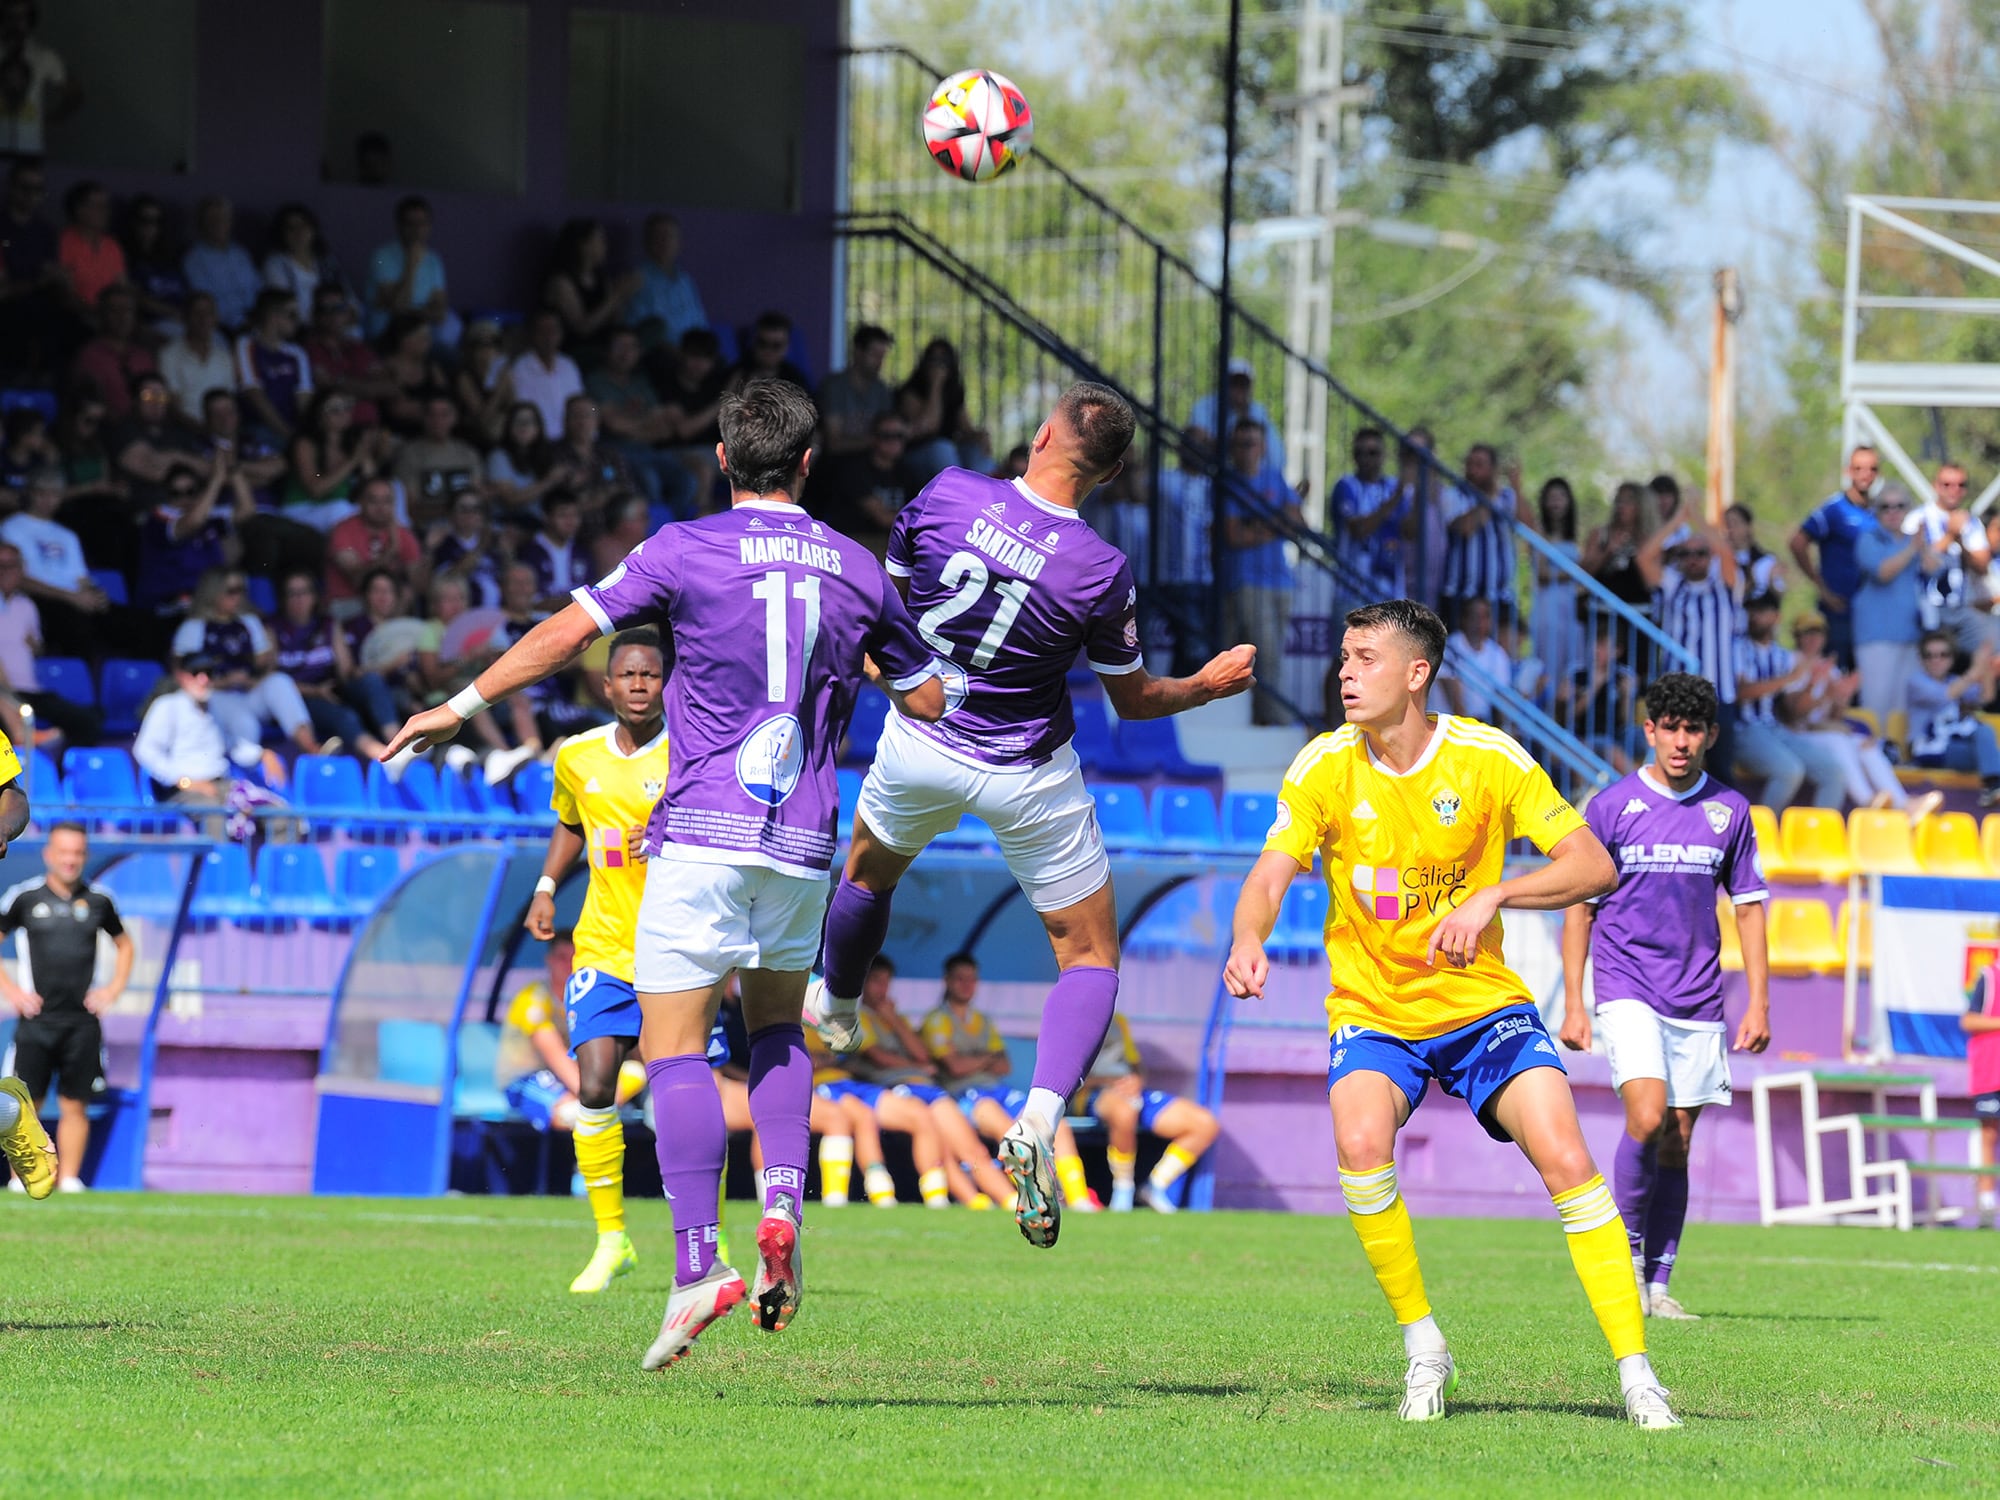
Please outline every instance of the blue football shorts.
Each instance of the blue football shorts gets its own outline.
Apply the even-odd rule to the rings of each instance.
[[[933,1085],[917,1082],[908,1082],[894,1085],[891,1091],[900,1096],[915,1100],[927,1106],[951,1098],[945,1089]]]
[[[574,969],[564,992],[564,1002],[572,1055],[584,1043],[606,1037],[633,1043],[641,1033],[641,1015],[633,984],[594,967]]]
[[[1018,1117],[1026,1107],[1027,1091],[1005,1084],[993,1084],[962,1089],[956,1097],[962,1107],[969,1115],[981,1100],[993,1100],[1012,1117]]]
[[[516,1079],[507,1085],[503,1093],[510,1106],[519,1112],[535,1129],[545,1131],[550,1128],[554,1109],[569,1091],[549,1069],[541,1069]]]
[[[818,1097],[833,1102],[841,1102],[850,1098],[859,1099],[872,1110],[877,1106],[884,1090],[881,1086],[850,1079],[842,1079],[819,1084],[814,1089]]]
[[[1555,1045],[1534,1006],[1524,1003],[1504,1008],[1455,1031],[1421,1041],[1410,1041],[1358,1026],[1341,1026],[1331,1039],[1328,1087],[1353,1072],[1375,1072],[1385,1075],[1404,1092],[1414,1112],[1433,1077],[1449,1095],[1465,1100],[1489,1135],[1498,1140],[1510,1139],[1489,1115],[1489,1106],[1506,1084],[1521,1073],[1546,1066],[1566,1072]]]
[[[1176,1102],[1178,1097],[1164,1091],[1148,1089],[1141,1092],[1138,1129],[1153,1133],[1159,1116],[1167,1107]],[[1076,1114],[1096,1116],[1096,1105],[1107,1090],[1100,1088],[1085,1088],[1076,1097]]]

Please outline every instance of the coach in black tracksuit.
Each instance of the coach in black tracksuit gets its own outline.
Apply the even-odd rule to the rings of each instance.
[[[130,975],[135,950],[110,897],[83,878],[88,856],[87,836],[80,826],[66,823],[53,826],[43,850],[45,878],[16,886],[0,897],[0,936],[23,932],[33,989],[26,989],[0,967],[0,996],[22,1016],[15,1034],[15,1071],[39,1106],[55,1078],[60,1102],[57,1147],[61,1191],[77,1191],[89,1136],[88,1103],[103,1090],[101,1013],[115,1002]],[[101,988],[92,988],[100,931],[114,938],[118,955],[112,982]]]

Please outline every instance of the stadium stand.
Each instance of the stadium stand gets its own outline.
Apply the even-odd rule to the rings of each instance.
[[[1918,860],[1908,817],[1897,809],[1856,808],[1849,815],[1847,827],[1853,868],[1865,874],[1920,874],[1924,869]]]

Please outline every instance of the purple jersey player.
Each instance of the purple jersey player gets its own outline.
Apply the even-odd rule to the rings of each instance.
[[[1627,1120],[1615,1157],[1614,1194],[1626,1227],[1644,1307],[1652,1317],[1692,1318],[1668,1290],[1688,1203],[1687,1149],[1702,1107],[1731,1102],[1731,1083],[1726,1055],[1718,895],[1734,904],[1750,1001],[1733,1043],[1737,1051],[1762,1052],[1769,1043],[1768,973],[1764,905],[1767,895],[1748,803],[1742,795],[1707,775],[1702,764],[1716,734],[1717,701],[1714,686],[1701,677],[1678,673],[1663,676],[1647,688],[1645,734],[1654,751],[1650,763],[1595,794],[1586,821],[1614,857],[1619,886],[1596,903],[1569,908],[1563,938],[1566,1016],[1559,1038],[1576,1051],[1590,1047],[1593,1020],[1583,1001],[1585,955],[1592,961],[1596,1030],[1602,1037]]]
[[[644,1367],[657,1369],[682,1357],[704,1328],[750,1297],[760,1329],[783,1329],[801,1301],[798,1226],[803,1198],[813,1069],[799,1022],[808,970],[817,951],[839,814],[833,762],[868,658],[904,714],[935,720],[946,705],[935,665],[900,597],[868,550],[812,521],[799,507],[817,415],[809,399],[788,382],[754,382],[722,403],[718,457],[734,491],[730,512],[660,529],[599,583],[575,590],[572,604],[534,628],[451,702],[410,719],[383,755],[449,738],[472,713],[563,668],[596,636],[631,624],[658,623],[674,640],[677,660],[664,697],[671,750],[667,784],[648,824],[646,884],[638,916],[634,960],[642,1046],[659,1124],[657,1151],[678,1245],[675,1287]],[[749,1037],[749,1102],[767,1163],[757,1276],[751,1288],[716,1256],[726,1127],[706,1053],[717,981],[737,971]]]
[[[892,890],[918,852],[970,812],[990,825],[1014,876],[1046,925],[1061,974],[1045,1005],[1031,1090],[1024,1108],[1000,1145],[1001,1163],[1017,1191],[1017,1222],[1032,1245],[1054,1244],[1061,1210],[1053,1141],[1064,1107],[1101,1045],[1116,1006],[1118,946],[1109,862],[1072,740],[1074,720],[1065,677],[1080,655],[1095,670],[1121,719],[1158,718],[1250,687],[1254,647],[1225,650],[1189,679],[1154,679],[1140,661],[1133,578],[1125,558],[1078,517],[1078,504],[1119,471],[1136,426],[1131,408],[1108,387],[1086,383],[1070,387],[1034,436],[1026,476],[1010,482],[947,468],[899,515],[890,540],[888,568],[901,584],[922,638],[941,660],[947,707],[941,719],[922,724],[891,716],[860,794],[845,874],[828,910],[821,984],[808,999],[828,1043],[843,1051],[856,1045],[862,981],[887,932]],[[1081,1188],[1081,1166],[1064,1174]]]

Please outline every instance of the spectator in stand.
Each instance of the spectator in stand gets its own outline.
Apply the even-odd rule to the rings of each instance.
[[[958,353],[948,339],[934,338],[925,346],[914,371],[897,393],[897,407],[911,433],[908,460],[914,473],[924,483],[947,466],[958,465],[981,473],[991,460],[986,434],[975,426],[968,415]]]
[[[19,407],[7,412],[0,428],[0,479],[0,510],[17,507],[21,504],[31,476],[56,464],[60,456],[48,433],[46,420],[40,411],[31,407]]]
[[[532,405],[540,414],[544,431],[552,441],[563,436],[564,408],[571,397],[583,393],[583,383],[576,363],[562,351],[563,325],[559,314],[548,308],[538,310],[529,322],[529,346],[510,366],[511,380],[518,400]]]
[[[603,428],[611,444],[623,458],[649,501],[661,509],[660,522],[693,516],[697,484],[693,474],[665,448],[680,436],[680,420],[661,403],[657,390],[640,365],[642,349],[637,333],[627,326],[611,331],[604,365],[586,378],[586,392],[597,404]]]
[[[486,469],[489,489],[504,519],[511,520],[532,509],[538,512],[542,496],[568,481],[568,470],[558,464],[553,445],[548,441],[540,409],[524,400],[512,407],[502,442],[488,454]]]
[[[503,440],[508,414],[516,403],[509,362],[503,350],[499,325],[483,318],[470,325],[461,348],[454,389],[471,434],[482,447],[489,447]]]
[[[873,444],[876,418],[894,409],[895,394],[881,375],[893,340],[888,331],[874,324],[861,324],[853,331],[848,364],[822,381],[815,399],[821,418],[821,445],[824,456],[836,458],[846,454],[867,452]]]
[[[1534,562],[1535,587],[1529,618],[1530,649],[1554,682],[1560,684],[1568,679],[1573,668],[1584,660],[1586,649],[1580,612],[1581,598],[1576,580],[1547,557],[1538,555]],[[1577,512],[1573,490],[1565,478],[1553,477],[1543,483],[1535,506],[1520,518],[1556,552],[1581,567],[1581,553],[1577,532]]]
[[[617,448],[600,441],[600,422],[595,401],[580,393],[566,401],[564,435],[555,445],[556,466],[566,472],[564,487],[577,497],[586,527],[593,533],[600,528],[603,511],[612,498],[635,488],[632,476]]]
[[[66,277],[58,261],[58,233],[40,212],[46,193],[46,173],[40,161],[17,157],[9,168],[4,207],[0,207],[0,268],[5,268],[4,284],[0,284],[0,359],[7,369],[30,372],[64,363],[86,333],[70,307]]]
[[[1479,596],[1493,602],[1495,620],[1510,621],[1516,617],[1515,583],[1517,566],[1514,527],[1519,516],[1518,469],[1510,469],[1508,484],[1501,481],[1497,449],[1481,442],[1469,449],[1464,462],[1465,485],[1450,488],[1443,499],[1448,538],[1440,613],[1448,625],[1457,626],[1466,600]]]
[[[58,424],[56,442],[66,479],[65,522],[77,530],[77,513],[82,510],[95,511],[101,506],[116,503],[121,507],[127,492],[126,484],[117,476],[106,442],[107,411],[102,401],[90,392],[72,395]]]
[[[493,526],[486,503],[478,491],[467,489],[452,496],[445,519],[432,530],[429,547],[429,560],[433,578],[451,577],[464,585],[468,606],[497,607],[500,596],[500,568],[507,555],[506,531]],[[608,568],[596,572],[592,577],[602,577]]]
[[[321,607],[317,582],[310,573],[293,572],[281,579],[280,614],[273,627],[277,669],[296,685],[323,748],[336,742],[356,748],[368,759],[376,759],[401,718],[393,695],[379,674],[358,671],[344,633]]]
[[[333,613],[341,618],[358,610],[361,580],[372,573],[387,572],[407,595],[420,595],[428,581],[428,563],[423,549],[413,531],[397,522],[395,482],[385,474],[376,474],[362,481],[355,490],[356,513],[335,525],[328,534],[327,595]]]
[[[1737,690],[1740,710],[1734,759],[1747,775],[1763,782],[1761,802],[1779,810],[1794,803],[1808,778],[1814,785],[1814,806],[1838,810],[1843,804],[1846,774],[1841,759],[1817,736],[1797,731],[1778,716],[1781,705],[1790,712],[1789,696],[1806,685],[1812,669],[1776,639],[1781,602],[1774,592],[1755,594],[1746,603],[1747,632],[1735,641]]]
[[[1492,634],[1494,612],[1489,599],[1476,595],[1465,599],[1461,614],[1461,628],[1448,637],[1444,658],[1439,671],[1439,682],[1452,714],[1489,723],[1499,723],[1491,687],[1513,687],[1513,660]]]
[[[211,710],[212,680],[218,664],[203,654],[177,661],[173,669],[174,690],[158,694],[147,705],[133,747],[133,757],[140,770],[151,780],[156,801],[191,806],[219,806],[228,800],[234,772],[260,769],[265,784],[282,788],[285,778],[284,764],[275,751],[261,748],[256,738],[241,738],[228,735]]]
[[[1586,572],[1616,598],[1642,612],[1649,610],[1653,591],[1638,564],[1638,554],[1661,526],[1648,489],[1630,481],[1619,484],[1614,492],[1607,521],[1589,534],[1583,548],[1582,564]]]
[[[1555,715],[1559,724],[1590,746],[1624,776],[1645,756],[1645,741],[1635,713],[1637,676],[1620,658],[1618,650],[1620,633],[1609,616],[1596,617],[1589,658],[1573,664],[1566,678],[1556,679]]]
[[[729,377],[721,365],[719,340],[710,329],[701,328],[688,331],[681,340],[679,359],[662,389],[662,403],[674,420],[671,452],[696,477],[698,510],[705,512],[713,508],[718,469],[715,449],[720,440],[718,417],[720,401]]]
[[[611,329],[624,320],[627,309],[645,284],[644,272],[635,269],[614,277],[607,275],[608,244],[603,224],[594,218],[579,217],[567,220],[558,232],[543,284],[541,305],[556,312],[563,323],[565,348],[582,363],[594,367],[601,359]]]
[[[182,253],[168,234],[165,207],[160,199],[146,193],[130,200],[127,210],[123,246],[127,277],[139,295],[142,322],[160,334],[168,334],[178,329],[190,292],[182,266]]]
[[[550,613],[562,607],[573,589],[594,581],[598,575],[592,572],[588,549],[577,541],[582,521],[582,510],[575,494],[558,488],[542,498],[543,525],[519,555],[536,570],[538,582],[538,607]]]
[[[457,346],[461,330],[460,320],[450,307],[444,264],[431,245],[432,211],[427,199],[413,195],[400,200],[395,209],[395,239],[377,248],[371,257],[365,293],[367,334],[371,339],[382,335],[396,313],[419,313],[432,325],[438,346],[447,352]]]
[[[1282,471],[1265,459],[1266,430],[1256,420],[1242,419],[1230,433],[1229,460],[1220,509],[1224,544],[1224,631],[1227,639],[1254,644],[1266,668],[1260,683],[1281,681],[1295,577],[1285,550],[1286,538],[1306,529],[1295,494],[1286,483]],[[1291,715],[1277,698],[1260,684],[1253,695],[1253,722],[1262,726],[1291,724]]]
[[[380,472],[389,443],[381,429],[361,433],[354,426],[355,399],[341,391],[318,391],[305,409],[299,431],[291,440],[287,449],[291,470],[284,494],[283,513],[324,533],[355,514],[354,492],[361,483]]]
[[[377,674],[393,693],[414,691],[419,684],[418,670],[420,654],[432,639],[429,625],[410,614],[410,597],[394,573],[380,568],[369,571],[360,582],[362,610],[341,620],[341,626],[358,669]]]
[[[303,754],[320,754],[321,746],[298,688],[289,676],[275,669],[275,650],[261,620],[247,609],[247,578],[235,568],[212,568],[200,577],[188,616],[175,631],[170,652],[176,664],[200,657],[212,662],[210,710],[228,739],[259,744],[267,725],[287,735]]]
[[[434,577],[430,593],[430,618],[414,664],[405,677],[406,689],[422,706],[435,706],[474,680],[500,653],[483,643],[468,646],[464,624],[469,606],[463,580],[449,576]],[[477,715],[467,726],[472,740],[479,742],[489,758],[498,752],[511,756],[498,713]],[[456,770],[476,758],[472,751],[455,744],[446,751],[446,764]]]
[[[608,574],[657,529],[653,524],[650,506],[642,496],[628,495],[613,503],[607,514],[608,529],[592,544],[591,557],[592,578],[601,578]]]
[[[1009,480],[1025,478],[1031,457],[1031,447],[1027,444],[1018,444],[1010,449],[1002,461],[993,471],[993,477]]]
[[[728,390],[739,391],[751,381],[762,379],[785,380],[809,392],[810,386],[806,374],[788,358],[794,331],[793,321],[786,313],[768,309],[758,316],[739,362],[729,376]]]
[[[1754,513],[1745,504],[1737,503],[1730,506],[1724,513],[1724,531],[1742,576],[1746,593],[1751,597],[1766,593],[1781,595],[1786,583],[1779,557],[1760,545],[1756,537]]]
[[[141,376],[156,373],[157,365],[151,350],[138,338],[137,295],[130,287],[120,284],[104,288],[97,302],[99,333],[77,352],[72,370],[77,380],[88,382],[104,402],[113,420],[122,420],[132,409],[135,381]]]
[[[46,149],[44,129],[74,114],[83,104],[83,90],[70,74],[63,57],[34,36],[41,17],[35,0],[0,0],[0,56],[19,60],[28,74],[26,97],[31,110],[16,120],[10,149],[24,155],[41,155]]]
[[[41,689],[35,658],[44,654],[41,615],[25,581],[22,552],[10,539],[0,542],[0,690],[33,710],[37,722],[59,731],[68,745],[96,745],[102,730],[102,717],[95,709]]]
[[[1654,476],[1648,483],[1647,488],[1652,498],[1660,526],[1674,527],[1670,545],[1677,545],[1693,531],[1692,516],[1683,509],[1683,497],[1679,483],[1671,474],[1662,472]]]
[[[280,512],[280,485],[286,476],[287,463],[281,452],[259,433],[244,430],[237,398],[229,389],[214,389],[202,401],[203,429],[195,441],[196,452],[206,463],[233,471],[252,492],[257,508],[239,527],[243,547],[242,564],[257,576],[275,577],[303,567],[317,574],[324,565],[325,537],[310,525]]]
[[[1856,805],[1907,810],[1914,826],[1942,803],[1942,793],[1930,792],[1914,800],[1907,797],[1877,737],[1860,735],[1843,718],[1844,710],[1854,701],[1859,685],[1859,673],[1841,673],[1838,663],[1825,654],[1828,631],[1823,617],[1808,615],[1796,620],[1793,633],[1804,675],[1800,685],[1785,694],[1783,711],[1801,733],[1815,740],[1840,766],[1845,790]]]
[[[355,182],[375,186],[386,185],[393,181],[393,150],[389,136],[379,131],[366,131],[357,136],[354,149],[355,161]]]
[[[881,559],[885,554],[891,528],[898,513],[919,488],[905,461],[908,431],[900,414],[885,410],[874,417],[869,448],[833,457],[816,467],[807,487],[807,510],[840,533],[863,543]]]
[[[132,509],[141,513],[148,512],[164,498],[166,482],[173,468],[190,465],[205,472],[208,466],[197,458],[197,443],[184,425],[171,421],[171,398],[163,379],[154,373],[137,380],[131,417],[113,427],[107,444],[115,465],[115,476],[129,486]],[[115,527],[78,527],[93,566],[119,566],[129,573],[131,557],[126,554],[117,562],[105,560],[118,553],[99,550],[118,540]]]
[[[1734,554],[1717,530],[1691,528],[1679,518],[1662,521],[1637,555],[1636,564],[1649,589],[1657,591],[1659,624],[1666,635],[1694,655],[1693,672],[1715,684],[1718,702],[1717,733],[1706,759],[1710,772],[1727,783],[1732,773],[1737,712],[1734,641],[1743,592]]]
[[[557,674],[511,698],[514,731],[521,748],[538,758],[546,746],[564,737],[610,722],[610,716],[598,708],[578,703],[579,673],[574,667]],[[490,644],[503,652],[547,616],[539,607],[540,575],[534,564],[517,560],[504,570],[502,607],[506,618],[495,628]],[[489,760],[489,777],[494,768]]]
[[[1211,475],[1213,434],[1196,427],[1183,433],[1174,468],[1162,468],[1159,480],[1159,515],[1165,529],[1160,548],[1160,570],[1153,589],[1172,640],[1172,675],[1190,675],[1214,655],[1209,642],[1209,596],[1212,590]]]
[[[1151,596],[1153,553],[1151,538],[1151,494],[1147,479],[1147,461],[1136,443],[1126,453],[1122,467],[1085,499],[1081,510],[1087,522],[1126,557],[1142,597]],[[1150,609],[1141,612],[1142,642],[1145,625],[1150,616]]]
[[[1874,716],[1879,731],[1887,732],[1890,716],[1907,710],[1907,685],[1917,669],[1921,606],[1928,582],[1944,570],[1946,562],[1930,546],[1927,532],[1921,527],[1906,535],[1905,524],[1912,510],[1907,492],[1900,485],[1884,484],[1872,500],[1873,524],[1854,538],[1854,552],[1857,580],[1849,595],[1847,614],[1858,672],[1860,707]]]
[[[1962,651],[1973,652],[1996,644],[1995,619],[1975,601],[1975,585],[1983,579],[1994,558],[1984,526],[1967,508],[1968,474],[1963,467],[1948,462],[1938,468],[1934,482],[1935,500],[1914,509],[1903,522],[1906,533],[1923,533],[1928,546],[1939,558],[1942,566],[1927,579],[1920,604],[1924,627],[1949,631]]]
[[[129,280],[124,249],[110,231],[112,204],[109,192],[99,181],[82,180],[73,185],[63,197],[67,224],[58,241],[57,260],[67,276],[72,294],[84,309],[93,310],[106,287]]]
[[[281,206],[273,217],[269,250],[261,267],[264,285],[291,295],[296,326],[304,328],[316,318],[318,290],[323,286],[339,293],[345,301],[349,294],[312,209],[294,201]]]
[[[1403,565],[1404,523],[1412,517],[1410,507],[1396,479],[1385,472],[1386,442],[1381,430],[1366,426],[1355,433],[1351,447],[1354,468],[1335,483],[1332,500],[1338,527],[1339,558],[1360,591],[1359,604],[1401,598],[1407,594]]]
[[[1412,516],[1406,531],[1405,579],[1412,596],[1435,608],[1441,601],[1441,586],[1450,545],[1445,520],[1447,483],[1435,460],[1435,437],[1428,428],[1420,425],[1408,429],[1398,447],[1398,503],[1408,503]],[[1337,680],[1337,661],[1329,675]]]
[[[424,394],[423,419],[420,432],[397,450],[391,473],[405,490],[412,529],[427,530],[443,521],[457,498],[468,493],[477,498],[484,492],[483,465],[479,452],[457,435],[460,415],[458,406],[447,387],[436,386]]]
[[[1846,487],[1819,505],[1792,534],[1788,546],[1803,575],[1815,588],[1820,606],[1831,626],[1829,634],[1833,656],[1844,667],[1852,668],[1855,659],[1850,600],[1861,578],[1854,550],[1859,537],[1876,526],[1870,498],[1879,480],[1879,459],[1875,449],[1862,444],[1850,452]]]
[[[236,339],[237,388],[248,409],[252,425],[279,443],[289,442],[298,429],[302,408],[313,392],[311,360],[293,339],[298,327],[291,293],[268,287],[258,294],[251,314],[249,329]]]
[[[646,218],[643,230],[644,261],[640,267],[640,288],[625,310],[625,316],[638,331],[648,349],[670,353],[677,350],[688,331],[709,329],[709,320],[693,277],[680,265],[681,231],[678,220],[670,213],[656,212]]]
[[[377,376],[385,392],[381,408],[384,425],[401,439],[416,436],[422,429],[424,406],[430,391],[447,387],[449,379],[442,364],[433,355],[433,333],[430,325],[416,315],[404,314],[393,319],[381,342],[382,359]]]
[[[336,389],[353,397],[353,426],[364,429],[376,427],[382,419],[377,403],[396,395],[396,386],[386,375],[375,349],[352,333],[357,316],[349,296],[337,286],[323,285],[314,292],[311,325],[301,343],[310,361],[314,390]]]
[[[16,549],[24,564],[26,592],[39,603],[43,635],[56,655],[89,657],[99,654],[111,640],[99,628],[111,601],[91,577],[80,537],[54,518],[64,502],[66,487],[61,469],[47,468],[31,474],[22,510],[0,523],[0,536]]]
[[[1920,642],[1921,671],[1912,678],[1908,691],[1911,763],[1919,767],[1979,773],[1982,785],[1979,801],[1982,808],[2000,804],[2000,741],[1991,725],[1975,715],[1993,693],[2000,670],[2000,660],[1984,643],[1975,651],[1965,673],[1952,675],[1958,655],[1955,637],[1949,630],[1928,630]]]
[[[1247,418],[1261,424],[1267,435],[1266,446],[1267,462],[1282,471],[1285,464],[1285,449],[1265,407],[1253,398],[1254,368],[1248,359],[1238,356],[1230,360],[1221,403],[1211,394],[1195,401],[1183,429],[1199,428],[1209,432],[1232,432],[1239,422]]]
[[[217,389],[234,390],[238,383],[236,356],[231,344],[221,336],[214,296],[201,291],[187,297],[182,334],[160,349],[159,371],[172,397],[175,415],[190,423],[200,423],[205,396]]]
[[[233,240],[233,207],[228,198],[213,194],[200,200],[196,207],[196,243],[183,255],[182,272],[191,291],[205,291],[214,297],[223,328],[233,331],[245,327],[264,283],[249,253]]]

